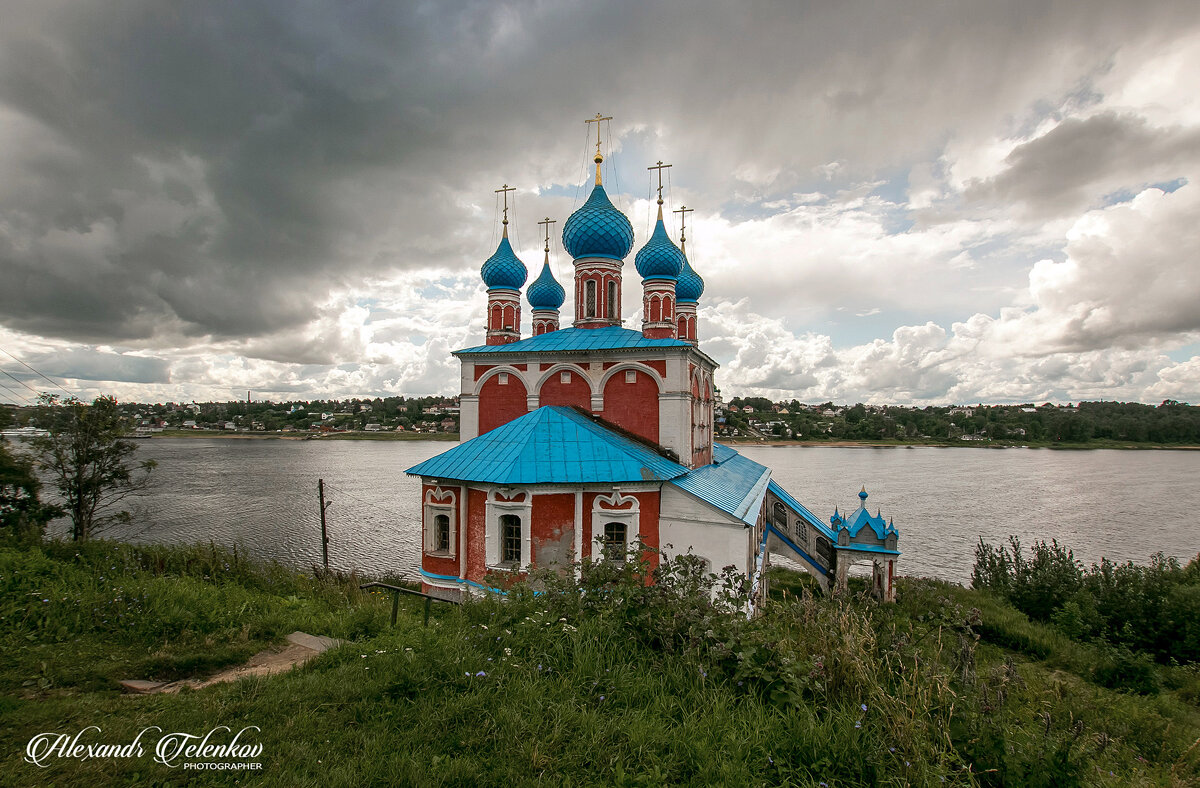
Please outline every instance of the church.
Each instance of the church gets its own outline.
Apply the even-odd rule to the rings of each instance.
[[[422,543],[421,579],[426,592],[453,595],[496,588],[536,567],[567,567],[578,560],[623,560],[638,542],[655,549],[646,554],[653,568],[660,554],[694,553],[715,573],[729,565],[751,579],[750,609],[766,592],[766,570],[772,554],[784,556],[814,575],[824,588],[845,588],[849,565],[862,560],[872,563],[872,589],[882,599],[893,599],[898,533],[893,524],[867,512],[864,489],[859,510],[822,521],[771,478],[771,470],[714,441],[714,377],[718,364],[701,349],[696,315],[705,284],[686,257],[686,206],[679,210],[682,221],[678,247],[665,227],[659,165],[658,216],[652,233],[634,256],[643,305],[640,331],[622,326],[625,261],[636,245],[632,224],[611,202],[602,183],[602,152],[597,119],[595,178],[589,198],[563,223],[562,244],[573,261],[573,320],[564,327],[559,316],[567,294],[550,269],[548,217],[544,265],[525,293],[531,331],[523,335],[521,290],[529,274],[508,238],[507,184],[502,239],[480,270],[487,296],[485,344],[453,352],[460,363],[460,444],[407,470],[421,479]]]

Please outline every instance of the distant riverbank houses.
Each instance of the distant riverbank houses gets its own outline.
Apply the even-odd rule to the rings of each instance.
[[[643,315],[640,331],[622,327],[624,266],[636,242],[630,220],[611,203],[602,183],[598,134],[595,179],[589,198],[564,223],[561,242],[573,261],[574,318],[569,327],[560,326],[559,311],[567,295],[550,268],[547,219],[545,262],[525,294],[531,314],[532,335],[523,335],[521,293],[528,271],[509,244],[506,206],[503,237],[480,271],[488,294],[485,343],[453,352],[460,362],[460,444],[407,470],[422,481],[422,583],[428,592],[454,595],[504,584],[497,579],[589,558],[606,561],[640,542],[667,555],[692,552],[716,573],[730,565],[751,579],[751,606],[766,592],[765,571],[771,554],[782,555],[814,574],[823,587],[844,587],[850,563],[871,560],[873,589],[882,599],[893,599],[898,533],[891,523],[865,512],[865,491],[859,511],[822,521],[771,479],[770,469],[713,440],[716,362],[699,347],[697,309],[705,284],[687,260],[685,224],[677,247],[665,228],[660,184],[656,225],[633,259],[642,284]]]

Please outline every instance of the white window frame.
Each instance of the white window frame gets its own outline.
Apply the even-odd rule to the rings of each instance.
[[[638,499],[630,495],[623,495],[618,491],[614,491],[611,495],[597,496],[594,500],[591,518],[592,560],[597,561],[607,560],[596,539],[603,539],[605,524],[611,522],[623,523],[626,527],[626,559],[628,561],[632,546],[640,542],[642,537],[640,530],[640,512]],[[628,509],[605,508],[601,506],[602,502],[614,507],[632,504]]]
[[[458,513],[457,496],[454,490],[444,490],[439,487],[426,493],[423,516],[424,544],[424,552],[432,556],[453,558],[457,556]],[[449,551],[437,550],[437,535],[435,523],[437,515],[446,515],[449,519]]]
[[[524,491],[522,500],[512,501],[499,501],[496,496],[497,490],[490,490],[485,508],[485,564],[490,569],[500,571],[523,571],[528,569],[532,560],[532,541],[531,524],[532,494]],[[521,558],[517,567],[501,564],[501,516],[508,514],[519,516],[521,523]],[[508,491],[500,490],[504,498],[516,497]]]

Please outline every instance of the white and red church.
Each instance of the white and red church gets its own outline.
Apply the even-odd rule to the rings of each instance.
[[[687,260],[685,235],[676,247],[664,225],[660,186],[658,218],[652,234],[633,259],[642,281],[643,316],[640,331],[622,327],[623,272],[635,240],[631,222],[610,202],[601,180],[602,155],[597,144],[595,182],[588,200],[563,224],[562,244],[574,262],[574,318],[569,327],[559,325],[566,293],[551,272],[548,239],[543,270],[524,292],[531,312],[532,334],[523,337],[521,291],[528,273],[509,243],[505,210],[503,239],[480,271],[488,296],[485,344],[453,352],[460,362],[461,444],[406,471],[421,478],[423,550],[420,572],[427,592],[455,594],[495,587],[500,577],[523,574],[533,567],[567,566],[582,558],[611,558],[641,542],[668,555],[691,551],[716,571],[730,565],[754,580],[754,597],[765,593],[764,571],[771,553],[783,554],[814,574],[824,587],[844,586],[849,564],[870,559],[876,593],[893,599],[898,533],[892,524],[866,512],[864,491],[859,511],[822,522],[772,480],[770,470],[713,441],[715,361],[698,348],[697,309],[705,284]]]

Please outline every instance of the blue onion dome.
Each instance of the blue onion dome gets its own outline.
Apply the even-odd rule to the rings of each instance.
[[[643,279],[676,279],[683,267],[684,257],[681,251],[676,247],[667,234],[661,215],[660,207],[660,215],[650,239],[637,254],[635,260],[636,269]]]
[[[527,269],[513,251],[506,232],[496,251],[483,265],[481,269],[481,276],[488,289],[508,289],[519,290],[527,278]]]
[[[555,279],[547,261],[538,277],[529,287],[526,293],[528,302],[533,310],[558,310],[562,305],[565,299],[565,290]]]
[[[676,302],[697,302],[704,291],[704,281],[692,268],[685,254],[680,253],[683,258],[683,266],[678,277],[676,287]]]
[[[562,238],[564,247],[573,259],[588,257],[597,257],[623,260],[632,249],[634,238],[632,226],[628,218],[613,206],[601,184],[597,183],[587,201],[569,217],[564,226]]]

